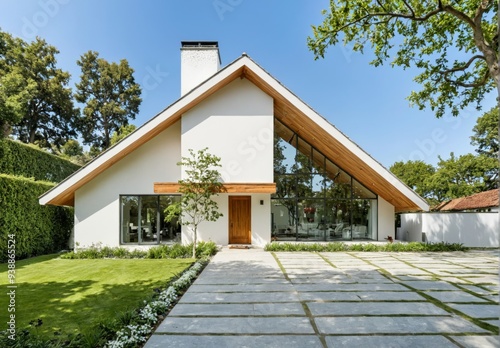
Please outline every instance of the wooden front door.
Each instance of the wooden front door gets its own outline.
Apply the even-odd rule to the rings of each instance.
[[[251,244],[251,196],[229,196],[229,244]]]

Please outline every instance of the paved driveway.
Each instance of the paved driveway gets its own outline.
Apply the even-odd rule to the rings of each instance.
[[[270,253],[258,249],[234,250],[226,248],[219,252],[181,299],[149,340],[146,347],[308,347],[481,347],[500,347],[499,338],[492,333],[499,324],[499,264],[498,251],[439,253]]]

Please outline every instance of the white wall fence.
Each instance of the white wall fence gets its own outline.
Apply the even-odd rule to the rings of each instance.
[[[462,212],[444,213],[441,212],[437,213],[409,213],[401,214],[401,228],[398,228],[397,239],[407,241],[422,241],[436,243],[436,242],[461,243],[465,246],[470,247],[499,247],[500,221],[500,216],[498,212],[490,213]]]

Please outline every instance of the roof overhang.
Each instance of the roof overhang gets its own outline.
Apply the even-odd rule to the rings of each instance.
[[[153,138],[180,119],[183,114],[237,78],[246,78],[274,99],[274,116],[368,188],[394,206],[397,212],[428,210],[430,206],[417,194],[320,115],[307,105],[247,56],[243,55],[179,99],[120,142],[103,153],[84,167],[40,197],[40,204],[63,205],[74,206],[74,192],[127,155]]]

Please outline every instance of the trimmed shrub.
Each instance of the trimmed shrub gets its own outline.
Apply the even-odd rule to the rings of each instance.
[[[73,209],[69,208],[39,205],[38,196],[54,186],[52,183],[37,181],[25,178],[0,174],[0,261],[7,261],[7,241],[9,235],[15,235],[15,251],[16,259],[20,259],[59,251],[68,247],[68,242],[73,224]]]
[[[87,248],[74,252],[74,251],[61,255],[61,258],[68,259],[88,259],[111,258],[137,258],[160,259],[191,258],[192,254],[192,244],[184,245],[176,243],[174,244],[165,244],[152,247],[147,250],[141,250],[137,249],[131,250],[121,247],[112,248],[107,246],[93,245]],[[197,243],[197,251],[196,255],[198,259],[202,259],[207,258],[216,254],[218,250],[217,245],[213,242],[202,242]]]
[[[420,242],[400,243],[373,244],[369,243],[361,244],[348,244],[340,242],[333,242],[329,243],[270,243],[265,246],[265,251],[290,252],[294,251],[317,252],[374,252],[435,252],[458,251],[467,251],[468,248],[458,243],[447,243],[443,242],[437,243],[424,243]]]
[[[59,182],[63,180],[68,176],[80,168],[80,166],[60,157],[47,153],[35,146],[25,144],[15,141],[7,139],[0,139],[0,173],[9,174],[16,176],[21,176],[42,181]]]

